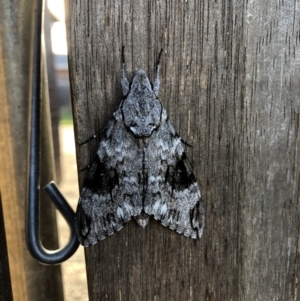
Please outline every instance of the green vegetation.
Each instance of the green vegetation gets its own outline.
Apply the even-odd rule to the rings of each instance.
[[[61,109],[60,116],[60,124],[63,125],[69,125],[73,124],[73,119],[72,112],[71,110]]]

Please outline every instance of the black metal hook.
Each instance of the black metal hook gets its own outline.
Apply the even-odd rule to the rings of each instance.
[[[28,249],[33,257],[42,263],[47,264],[57,264],[66,260],[74,254],[79,245],[76,235],[74,220],[75,214],[65,199],[59,191],[54,182],[51,182],[45,186],[45,190],[57,208],[64,217],[70,228],[70,240],[66,246],[58,250],[53,251],[47,250],[42,246],[39,235],[39,188],[40,158],[40,125],[41,79],[41,34],[42,24],[43,0],[36,0],[34,28],[34,37],[32,71],[31,111],[30,140],[29,176],[28,183],[28,204],[26,226],[26,234]]]

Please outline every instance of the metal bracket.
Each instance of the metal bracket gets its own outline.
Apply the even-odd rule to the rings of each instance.
[[[43,0],[36,0],[34,31],[33,59],[32,66],[31,114],[30,137],[29,179],[28,180],[28,204],[26,226],[26,231],[27,245],[30,252],[33,257],[42,263],[47,264],[57,264],[66,260],[74,254],[78,247],[79,243],[76,236],[74,220],[75,214],[74,212],[60,192],[54,182],[51,182],[45,186],[45,190],[57,208],[64,217],[70,228],[70,240],[66,246],[57,250],[46,250],[42,245],[39,235],[39,189],[40,167],[40,129],[41,87],[41,38],[42,26]]]

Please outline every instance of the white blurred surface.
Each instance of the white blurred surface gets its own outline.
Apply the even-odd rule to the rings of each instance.
[[[60,125],[59,129],[61,150],[61,160],[62,180],[59,186],[60,190],[74,210],[76,210],[79,194],[78,185],[77,170],[75,154],[75,147],[73,127],[72,125]],[[84,254],[84,249],[81,245],[76,253],[68,260],[62,264],[62,269],[65,301],[88,301],[86,273]],[[66,244],[69,238],[69,227],[61,215],[57,212],[58,227],[60,243],[60,247]]]

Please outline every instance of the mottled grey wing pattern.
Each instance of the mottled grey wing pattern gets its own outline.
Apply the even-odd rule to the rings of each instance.
[[[76,227],[78,239],[82,245],[87,246],[92,245],[121,229],[124,224],[130,220],[132,216],[135,216],[141,213],[142,209],[141,188],[136,170],[141,170],[142,164],[142,157],[138,142],[124,127],[122,119],[122,115],[119,108],[114,114],[114,118],[110,123],[105,137],[100,143],[95,160],[92,164],[82,190],[77,209],[76,216]]]
[[[200,238],[202,234],[204,225],[204,210],[200,192],[190,165],[187,160],[181,140],[169,120],[161,102],[157,97],[159,89],[159,59],[157,66],[155,81],[152,85],[143,70],[137,71],[130,85],[126,75],[125,64],[123,59],[123,69],[122,88],[125,98],[109,124],[105,137],[101,141],[96,156],[83,187],[76,213],[76,228],[79,241],[85,246],[92,245],[121,229],[124,224],[134,216],[140,226],[146,227],[149,215],[153,215],[155,219],[161,220],[162,224],[188,237],[195,238]]]
[[[150,136],[146,155],[149,173],[146,198],[144,204],[144,209],[147,214],[153,215],[155,219],[160,220],[163,225],[175,230],[179,233],[192,238],[200,238],[202,234],[204,225],[204,209],[200,191],[190,165],[187,160],[181,140],[167,118],[166,112],[164,111],[159,129]]]

